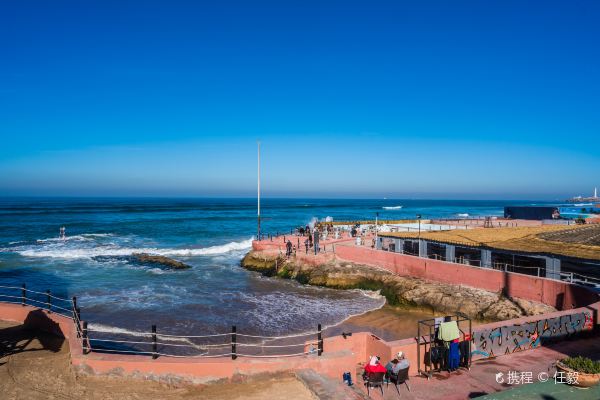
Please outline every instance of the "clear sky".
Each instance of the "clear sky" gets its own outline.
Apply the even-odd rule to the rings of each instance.
[[[256,191],[256,139],[262,141],[263,187],[266,196],[478,198],[555,198],[590,193],[600,182],[600,1],[297,1],[188,1],[21,1],[0,2],[0,195],[75,195],[248,196]]]

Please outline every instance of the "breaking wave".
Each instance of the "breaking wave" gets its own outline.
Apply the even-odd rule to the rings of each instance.
[[[151,333],[135,331],[130,330],[123,328],[115,327],[101,324],[97,323],[89,323],[89,330],[92,331],[103,333],[125,334],[126,335],[141,337],[151,337],[152,335]]]
[[[99,243],[89,239],[90,235],[79,235],[70,237],[65,240],[61,239],[48,239],[38,240],[35,245],[24,245],[0,249],[0,252],[14,252],[26,257],[51,258],[73,259],[92,258],[102,256],[129,256],[135,253],[145,253],[154,255],[169,256],[177,256],[184,257],[214,255],[224,254],[235,251],[247,250],[251,247],[253,238],[237,242],[230,242],[225,244],[202,248],[165,248],[143,247],[122,247],[113,243]]]
[[[99,238],[110,237],[114,234],[107,233],[105,234],[85,234],[69,236],[62,238],[57,237],[55,238],[39,239],[35,242],[39,243],[56,242],[81,241],[91,241],[95,238]]]
[[[90,331],[106,334],[127,335],[125,336],[142,337],[151,338],[153,334],[149,333],[131,330],[126,329],[97,323],[90,323],[88,327]],[[164,336],[159,333],[156,335],[161,341],[170,342],[177,342],[184,343],[196,349],[201,350],[206,350],[206,347],[195,343],[187,338],[181,337]]]
[[[403,208],[403,206],[401,205],[397,206],[383,206],[382,208],[386,210],[398,210]]]

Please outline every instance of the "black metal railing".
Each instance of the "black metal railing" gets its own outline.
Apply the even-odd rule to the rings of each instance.
[[[28,289],[25,283],[20,286],[0,285],[0,301],[7,303],[18,304],[24,306],[31,306],[45,310],[50,313],[55,313],[71,319],[72,305],[71,300],[55,295],[49,289],[44,292]]]
[[[323,352],[323,341],[320,323],[316,331],[290,335],[276,336],[250,335],[238,332],[237,326],[231,326],[231,332],[200,335],[178,335],[159,332],[156,325],[152,325],[150,331],[127,331],[123,330],[117,334],[112,334],[92,327],[88,328],[84,336],[89,345],[83,349],[86,352],[147,355],[155,359],[161,357],[190,358],[211,358],[230,357],[234,360],[240,357],[261,358],[272,358],[302,356],[312,355],[321,356]],[[311,341],[310,336],[317,338]]]
[[[161,357],[180,357],[203,358],[230,357],[234,360],[240,357],[255,357],[259,358],[305,356],[312,355],[321,356],[323,352],[323,342],[321,325],[319,324],[316,331],[280,336],[267,336],[239,333],[236,326],[232,326],[231,332],[199,335],[180,335],[157,331],[157,325],[152,324],[148,332],[118,329],[116,333],[103,330],[93,324],[81,320],[81,310],[75,296],[69,299],[54,295],[50,290],[43,292],[28,289],[24,283],[22,286],[0,285],[0,302],[33,307],[71,319],[74,325],[76,338],[81,346],[84,355],[92,352],[99,353],[133,354],[150,356],[154,359]]]

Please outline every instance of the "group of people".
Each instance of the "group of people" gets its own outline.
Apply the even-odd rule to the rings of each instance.
[[[304,241],[304,246],[307,255],[311,247],[314,251],[315,255],[319,253],[320,249],[319,245],[321,232],[319,228],[315,226],[312,230],[308,224],[304,227],[300,227],[296,229],[299,236],[306,237]],[[296,247],[289,240],[286,244],[286,254],[288,258],[291,254],[296,252]],[[297,245],[300,246],[299,240]]]
[[[371,356],[368,364],[364,367],[363,380],[367,380],[369,374],[374,373],[385,373],[385,380],[389,381],[391,376],[397,376],[401,370],[407,369],[410,367],[410,363],[402,351],[401,351],[396,354],[395,358],[391,360],[384,366],[381,364],[379,356]]]

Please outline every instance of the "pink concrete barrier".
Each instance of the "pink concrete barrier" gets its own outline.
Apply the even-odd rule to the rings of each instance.
[[[469,286],[495,292],[505,289],[509,296],[543,303],[559,309],[569,309],[589,305],[598,301],[598,295],[587,288],[565,282],[521,274],[482,268],[431,259],[355,246],[337,245],[335,255],[338,259],[385,269],[398,275],[414,277],[444,283]]]

